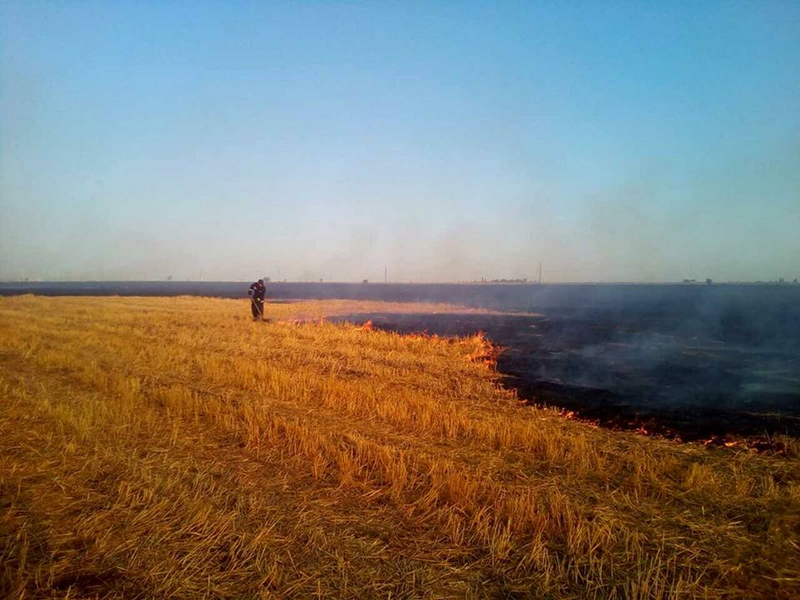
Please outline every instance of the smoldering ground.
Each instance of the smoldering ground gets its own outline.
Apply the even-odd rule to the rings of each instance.
[[[516,314],[474,315],[352,315],[354,321],[372,320],[375,326],[405,332],[420,331],[441,335],[464,335],[482,331],[504,349],[497,362],[506,384],[517,389],[523,400],[563,407],[612,425],[639,428],[645,420],[650,428],[685,438],[782,433],[800,436],[800,311],[797,304],[800,288],[787,286],[496,286],[478,290],[486,307],[534,311],[537,315]]]

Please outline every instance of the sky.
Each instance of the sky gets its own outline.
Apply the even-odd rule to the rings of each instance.
[[[683,280],[748,281],[800,278],[800,3],[792,1],[542,2],[165,2],[4,0],[0,5],[0,280],[235,280],[346,281],[441,282],[528,278],[552,282],[654,282]]]

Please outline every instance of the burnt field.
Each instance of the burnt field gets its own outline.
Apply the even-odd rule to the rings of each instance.
[[[683,327],[682,319],[647,319],[630,311],[587,310],[581,311],[551,309],[542,314],[433,314],[425,315],[373,314],[351,315],[343,319],[359,323],[369,320],[377,328],[407,333],[416,332],[447,336],[472,334],[481,331],[502,349],[497,361],[505,386],[516,389],[522,402],[560,407],[569,414],[612,428],[641,431],[687,440],[704,440],[719,444],[746,436],[754,445],[768,444],[772,434],[800,435],[800,369],[797,346],[787,339],[742,339],[742,331],[705,331]]]
[[[497,362],[506,386],[516,389],[524,402],[557,406],[572,415],[614,428],[637,429],[687,440],[712,440],[721,443],[731,438],[747,437],[767,444],[774,433],[800,436],[800,285],[560,285],[271,283],[266,287],[272,301],[339,298],[365,300],[446,302],[494,311],[490,313],[436,314],[354,314],[336,319],[362,323],[370,319],[377,328],[407,333],[425,332],[432,335],[468,335],[481,331],[502,350]],[[247,282],[67,282],[59,283],[0,284],[0,294],[162,296],[193,295],[197,296],[246,297]]]

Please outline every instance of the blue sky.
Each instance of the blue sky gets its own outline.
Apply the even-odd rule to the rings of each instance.
[[[797,2],[346,2],[6,2],[0,4],[0,279],[135,279],[248,280],[260,276],[292,280],[381,281],[387,266],[390,281],[442,281],[535,277],[542,261],[545,281],[765,280],[800,277],[800,9]]]

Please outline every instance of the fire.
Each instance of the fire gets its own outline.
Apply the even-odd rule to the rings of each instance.
[[[603,427],[619,432],[625,431],[647,436],[671,440],[677,443],[697,443],[709,448],[721,448],[739,451],[748,451],[754,453],[787,454],[788,450],[785,442],[764,436],[736,437],[728,434],[724,435],[712,435],[707,438],[700,438],[693,436],[689,433],[688,437],[664,423],[655,419],[649,419],[644,422],[637,418],[623,419],[625,418],[593,419],[584,417],[574,410],[561,409],[558,414],[566,419],[579,421],[593,427]]]
[[[700,441],[706,447],[712,447],[745,450],[755,453],[787,454],[786,446],[783,442],[770,439],[762,436],[752,437],[732,438],[715,436]]]

